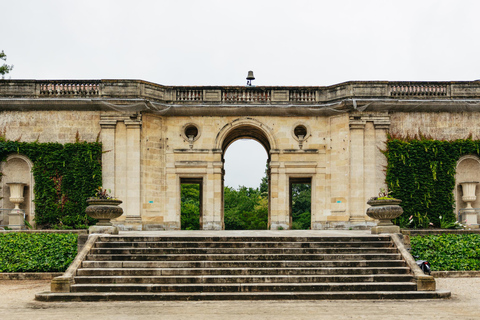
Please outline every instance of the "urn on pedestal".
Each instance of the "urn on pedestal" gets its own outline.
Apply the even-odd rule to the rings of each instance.
[[[480,182],[476,181],[465,181],[460,183],[463,192],[462,201],[466,203],[466,208],[462,209],[461,210],[465,220],[465,223],[470,226],[474,226],[478,227],[477,214],[476,210],[472,207],[472,203],[476,201],[476,185]]]
[[[96,233],[119,234],[119,229],[112,224],[111,220],[120,217],[123,213],[123,209],[119,205],[123,202],[110,196],[102,196],[98,197],[99,193],[97,191],[97,196],[86,200],[88,206],[85,211],[87,215],[95,219],[99,220],[96,225],[89,228],[89,234]],[[102,191],[104,195],[107,193]]]
[[[23,229],[24,223],[25,216],[24,215],[24,211],[19,208],[20,204],[24,202],[24,188],[26,185],[26,183],[16,182],[10,182],[5,184],[9,185],[10,193],[9,201],[15,205],[15,208],[8,213],[9,219],[9,228],[15,230]]]
[[[400,199],[390,198],[384,199],[372,198],[366,203],[372,206],[367,209],[367,215],[373,219],[380,220],[377,226],[372,228],[371,231],[372,234],[388,233],[400,233],[400,228],[392,223],[391,220],[397,218],[403,213],[403,209],[398,205],[402,202]]]

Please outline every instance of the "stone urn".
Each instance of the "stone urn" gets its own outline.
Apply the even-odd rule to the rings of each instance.
[[[99,220],[96,225],[89,228],[89,233],[101,233],[118,234],[118,229],[112,225],[111,220],[120,217],[123,213],[123,209],[119,206],[122,202],[121,200],[111,199],[102,199],[90,198],[86,200],[88,206],[85,211],[87,215],[95,219]]]
[[[392,223],[391,220],[397,218],[403,213],[403,209],[399,205],[402,201],[398,199],[378,199],[372,198],[366,203],[372,206],[368,208],[366,214],[370,217],[379,221],[378,225],[370,230],[372,234],[389,233],[400,233],[400,228]]]
[[[9,227],[13,230],[19,230],[23,228],[24,224],[25,214],[24,216],[24,211],[20,209],[20,204],[24,202],[24,188],[26,185],[25,183],[17,182],[10,182],[5,184],[7,184],[10,190],[10,196],[9,198],[10,202],[14,204],[15,208],[8,213],[9,221]]]
[[[460,182],[462,189],[463,193],[462,197],[462,201],[466,203],[466,208],[462,209],[463,215],[465,216],[465,220],[467,225],[477,225],[478,221],[477,220],[477,214],[476,210],[472,207],[472,203],[476,201],[476,185],[480,182],[476,181],[466,181],[464,182]]]

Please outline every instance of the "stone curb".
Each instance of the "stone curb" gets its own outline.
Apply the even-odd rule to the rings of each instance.
[[[88,230],[44,230],[38,229],[40,230],[0,230],[0,233],[64,233],[68,234],[73,233],[81,235],[82,234],[88,234]]]
[[[463,278],[476,277],[480,277],[480,271],[432,271],[431,275],[436,278]]]
[[[60,276],[64,273],[58,272],[29,272],[25,273],[0,273],[0,280],[51,280],[56,277]]]

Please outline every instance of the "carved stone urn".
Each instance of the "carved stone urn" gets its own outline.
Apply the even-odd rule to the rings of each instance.
[[[462,209],[466,221],[465,221],[467,225],[477,225],[478,221],[477,220],[477,214],[475,210],[471,204],[476,201],[476,185],[480,182],[476,181],[465,181],[460,183],[462,187],[463,194],[462,199],[466,204],[466,208]]]
[[[390,221],[400,216],[403,212],[403,208],[398,205],[403,201],[396,199],[378,199],[372,198],[366,203],[372,206],[368,208],[366,214],[370,217],[379,221],[378,225],[370,230],[372,234],[389,233],[399,233],[401,229]]]
[[[99,220],[96,225],[89,228],[89,233],[99,233],[118,234],[118,228],[113,226],[111,220],[120,217],[123,213],[123,209],[119,206],[122,202],[121,200],[111,199],[99,199],[91,198],[86,201],[88,205],[85,211],[87,215],[95,219]]]
[[[24,188],[26,185],[25,183],[17,182],[10,182],[5,184],[9,185],[10,193],[9,201],[15,205],[15,208],[8,213],[9,219],[9,228],[16,230],[22,229],[24,225],[24,220],[25,218],[24,211],[19,208],[20,204],[24,202]]]

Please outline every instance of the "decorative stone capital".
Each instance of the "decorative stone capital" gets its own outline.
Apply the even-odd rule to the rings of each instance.
[[[100,122],[99,123],[102,129],[114,129],[116,128],[117,120],[100,120]]]
[[[142,124],[142,122],[137,120],[125,120],[124,122],[128,130],[129,129],[140,129]]]

